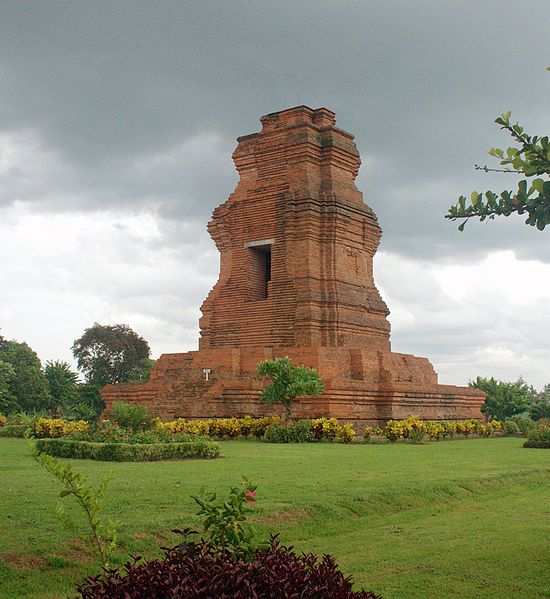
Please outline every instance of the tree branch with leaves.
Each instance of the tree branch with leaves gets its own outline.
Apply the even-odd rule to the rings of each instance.
[[[518,123],[511,124],[511,111],[498,117],[495,122],[511,135],[517,147],[509,147],[505,149],[491,148],[488,153],[498,159],[503,169],[496,169],[476,165],[476,169],[488,172],[500,172],[521,174],[527,177],[518,181],[516,190],[506,190],[499,193],[488,191],[480,193],[476,191],[471,192],[469,203],[465,196],[460,196],[457,204],[450,208],[445,218],[462,221],[458,228],[462,232],[467,221],[472,218],[477,218],[481,221],[492,220],[497,216],[508,216],[512,214],[527,215],[526,224],[533,226],[542,231],[550,222],[550,144],[548,136],[529,136]]]

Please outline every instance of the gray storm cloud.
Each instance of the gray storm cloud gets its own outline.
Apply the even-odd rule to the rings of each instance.
[[[0,244],[13,263],[0,274],[0,324],[8,335],[24,338],[37,328],[24,324],[23,305],[35,313],[41,309],[20,302],[18,293],[52,298],[46,317],[56,320],[55,304],[78,300],[82,315],[75,311],[65,340],[52,347],[45,332],[39,341],[50,358],[95,320],[128,320],[138,324],[160,350],[187,349],[196,336],[198,305],[217,274],[217,256],[205,228],[212,209],[225,200],[237,182],[230,157],[238,136],[259,130],[259,116],[301,103],[334,109],[339,126],[353,133],[364,161],[357,182],[384,229],[381,250],[398,261],[382,261],[379,276],[404,329],[393,333],[402,350],[440,355],[447,374],[460,362],[462,374],[475,348],[492,347],[498,358],[498,333],[486,331],[488,302],[479,301],[470,309],[439,292],[433,279],[418,280],[431,264],[480,263],[489,252],[509,250],[518,258],[550,262],[547,238],[514,217],[487,225],[472,222],[462,234],[442,216],[459,195],[473,190],[512,188],[515,181],[504,175],[475,172],[473,164],[490,162],[485,150],[510,143],[492,120],[507,109],[533,134],[548,129],[547,25],[550,20],[549,2],[534,0],[526,7],[514,1],[411,2],[162,2],[100,3],[46,2],[4,3],[0,20]],[[550,326],[548,308],[537,303],[538,322],[505,306],[491,316],[518,333],[500,336],[519,356],[539,344],[540,331]],[[43,245],[53,244],[46,231],[61,216],[77,229],[72,252],[61,248],[46,261],[29,248],[25,237],[33,219],[43,218]],[[138,237],[124,224],[138,218]],[[408,329],[398,314],[415,313]],[[60,282],[65,286],[65,301],[52,288]],[[415,264],[421,269],[417,278],[404,270]],[[146,235],[148,219],[154,222],[155,234]],[[392,288],[391,278],[400,280],[400,289]],[[470,328],[456,324],[470,318]]]

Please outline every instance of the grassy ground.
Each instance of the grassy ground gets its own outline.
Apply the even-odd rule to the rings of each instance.
[[[117,557],[121,562],[128,553],[150,555],[154,548],[177,541],[170,529],[196,523],[195,503],[188,497],[203,485],[222,492],[245,475],[258,486],[257,523],[262,532],[279,531],[283,540],[301,550],[333,553],[344,571],[353,575],[358,584],[390,598],[550,598],[548,483],[550,479],[550,451],[521,448],[521,438],[460,440],[416,445],[273,445],[250,441],[224,441],[220,460],[153,463],[105,463],[74,460],[76,468],[98,481],[104,472],[113,472],[106,505],[107,515],[121,523],[123,550]],[[65,597],[77,579],[98,571],[98,564],[75,532],[64,529],[52,510],[60,485],[29,457],[25,440],[0,438],[0,598],[41,597]]]

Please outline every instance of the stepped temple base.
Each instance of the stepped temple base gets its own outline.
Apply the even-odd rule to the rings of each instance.
[[[117,384],[104,387],[102,393],[108,411],[114,401],[120,400],[129,401],[147,406],[152,414],[166,420],[182,417],[199,418],[282,415],[282,406],[265,405],[259,401],[259,393],[265,384],[265,378],[256,374],[256,365],[260,360],[288,356],[296,363],[315,368],[323,374],[326,392],[320,397],[298,399],[293,406],[292,416],[296,418],[333,417],[358,424],[380,425],[391,419],[400,419],[414,415],[431,420],[482,419],[480,409],[485,396],[477,389],[437,384],[437,376],[428,359],[399,353],[353,349],[323,347],[291,348],[284,349],[258,348],[223,348],[162,355],[155,366],[149,382],[136,384]],[[209,369],[207,381],[205,369]]]

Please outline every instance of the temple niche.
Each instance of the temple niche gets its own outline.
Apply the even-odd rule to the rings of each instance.
[[[152,414],[165,418],[196,417],[260,416],[279,413],[279,406],[262,405],[257,397],[266,380],[255,373],[260,360],[283,356],[318,370],[327,388],[323,396],[298,400],[292,414],[297,418],[326,417],[377,424],[414,415],[433,420],[446,419],[482,418],[480,410],[485,395],[477,389],[438,384],[437,375],[428,359],[391,351],[389,312],[376,287],[373,274],[373,260],[382,232],[374,212],[366,205],[354,182],[361,162],[352,135],[336,127],[334,113],[324,107],[316,110],[300,106],[261,117],[262,132],[240,137],[233,158],[241,179],[227,201],[216,209],[207,228],[220,253],[220,276],[201,307],[199,350],[183,353],[163,354],[156,363],[148,383],[110,385],[101,390],[108,409],[114,400],[125,400],[148,405]]]

